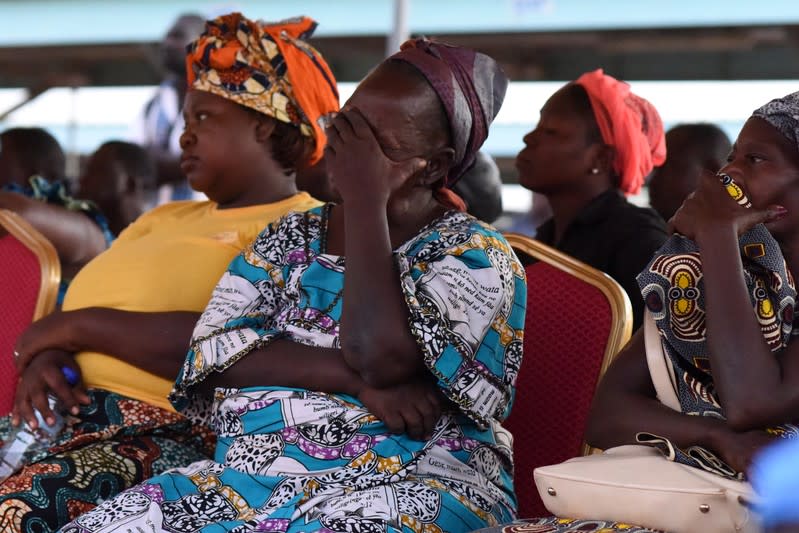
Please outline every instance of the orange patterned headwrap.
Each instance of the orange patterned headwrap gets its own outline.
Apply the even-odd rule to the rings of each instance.
[[[187,64],[187,79],[190,89],[206,91],[223,97],[283,122],[298,126],[303,135],[314,137],[316,144],[310,163],[320,160],[327,139],[319,119],[339,110],[339,98],[335,79],[323,57],[303,39],[310,37],[316,27],[316,22],[305,16],[275,23],[253,22],[239,13],[231,13],[206,22],[205,32],[188,47]]]
[[[645,178],[654,167],[663,164],[666,158],[666,146],[662,121],[657,111],[650,102],[632,93],[628,84],[605,74],[601,68],[583,75],[574,82],[586,90],[604,143],[613,147],[616,153],[614,160],[614,170],[620,177],[620,188],[626,195],[637,194],[640,190]]]

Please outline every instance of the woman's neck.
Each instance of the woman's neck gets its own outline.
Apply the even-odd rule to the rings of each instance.
[[[298,190],[293,180],[287,181],[284,183],[273,183],[273,186],[248,190],[234,198],[217,203],[219,209],[226,209],[247,207],[251,206],[275,203],[286,199],[298,193]]]
[[[393,212],[390,208],[387,215],[388,219],[392,248],[396,249],[417,235],[426,226],[436,219],[442,216],[448,209],[437,201],[431,195],[420,198],[408,200],[409,209],[403,211],[399,209]]]

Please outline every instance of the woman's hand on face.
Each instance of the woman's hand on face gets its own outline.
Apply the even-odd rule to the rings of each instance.
[[[729,194],[717,175],[705,171],[700,177],[697,189],[689,195],[669,222],[669,229],[690,239],[695,240],[709,230],[715,231],[726,227],[735,231],[738,237],[757,224],[775,221],[788,213],[782,206],[775,205],[760,209],[754,207],[746,208],[739,205]]]
[[[325,159],[328,175],[345,203],[366,199],[370,202],[381,202],[387,205],[390,195],[426,166],[426,160],[420,157],[413,157],[399,161],[395,161],[386,156],[371,127],[358,109],[352,108],[340,112],[326,130],[327,140],[325,151]]]
[[[39,354],[28,366],[22,375],[17,387],[14,406],[12,412],[12,424],[16,426],[21,422],[27,422],[33,429],[39,425],[33,411],[38,410],[49,426],[54,422],[54,414],[50,409],[47,398],[48,394],[54,394],[60,401],[62,407],[73,414],[77,414],[80,404],[86,404],[90,401],[80,380],[75,386],[70,385],[62,370],[65,367],[70,368],[80,377],[80,370],[72,354],[61,350],[48,350]]]
[[[736,432],[726,428],[716,434],[712,443],[712,447],[727,464],[738,472],[747,472],[752,463],[752,460],[756,453],[773,441],[775,437],[761,430],[756,430],[744,432]]]
[[[442,411],[442,401],[441,394],[435,385],[431,380],[417,377],[414,381],[382,389],[378,389],[366,386],[362,389],[358,396],[370,412],[383,422],[393,434],[407,433],[414,440],[426,440],[431,436]]]
[[[70,336],[74,328],[73,316],[75,312],[67,312],[55,311],[30,325],[19,337],[15,346],[17,370],[21,376],[33,359],[41,352],[52,349],[70,352],[78,351],[79,347],[74,345]]]

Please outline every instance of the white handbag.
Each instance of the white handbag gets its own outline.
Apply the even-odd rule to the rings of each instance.
[[[756,515],[750,508],[754,495],[750,485],[669,460],[653,447],[640,445],[628,445],[608,449],[604,453],[571,459],[559,464],[537,468],[534,472],[534,479],[543,503],[550,512],[558,517],[615,521],[676,533],[725,533],[734,532],[755,533],[761,531]],[[670,381],[670,366],[666,361],[654,322],[647,312],[645,327],[647,358],[660,402],[679,411],[679,403]]]

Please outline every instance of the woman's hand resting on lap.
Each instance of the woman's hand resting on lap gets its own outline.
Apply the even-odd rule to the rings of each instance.
[[[89,404],[89,399],[81,382],[74,386],[70,386],[61,368],[69,367],[80,377],[80,370],[74,359],[73,355],[68,352],[59,350],[48,350],[41,353],[31,361],[23,373],[17,387],[14,407],[12,411],[12,424],[16,426],[21,422],[27,422],[33,429],[39,425],[33,411],[38,410],[47,423],[51,424],[54,419],[54,413],[49,409],[47,394],[53,394],[58,397],[63,408],[73,414],[77,414],[80,404]]]
[[[738,472],[746,472],[752,464],[752,460],[756,453],[765,446],[772,442],[775,437],[761,430],[756,430],[744,432],[738,432],[728,429],[723,429],[715,434],[711,446],[727,464]]]
[[[38,354],[48,350],[60,350],[70,352],[79,351],[80,347],[74,344],[71,338],[74,329],[76,325],[73,319],[76,312],[69,312],[55,311],[30,325],[20,336],[16,342],[15,349],[18,355],[16,361],[18,372],[22,375],[30,363]]]
[[[369,386],[364,386],[358,396],[370,412],[383,422],[393,434],[405,433],[415,440],[424,440],[430,437],[437,422],[441,415],[443,399],[440,392],[430,378],[422,377],[409,382],[381,389],[377,389]]]

